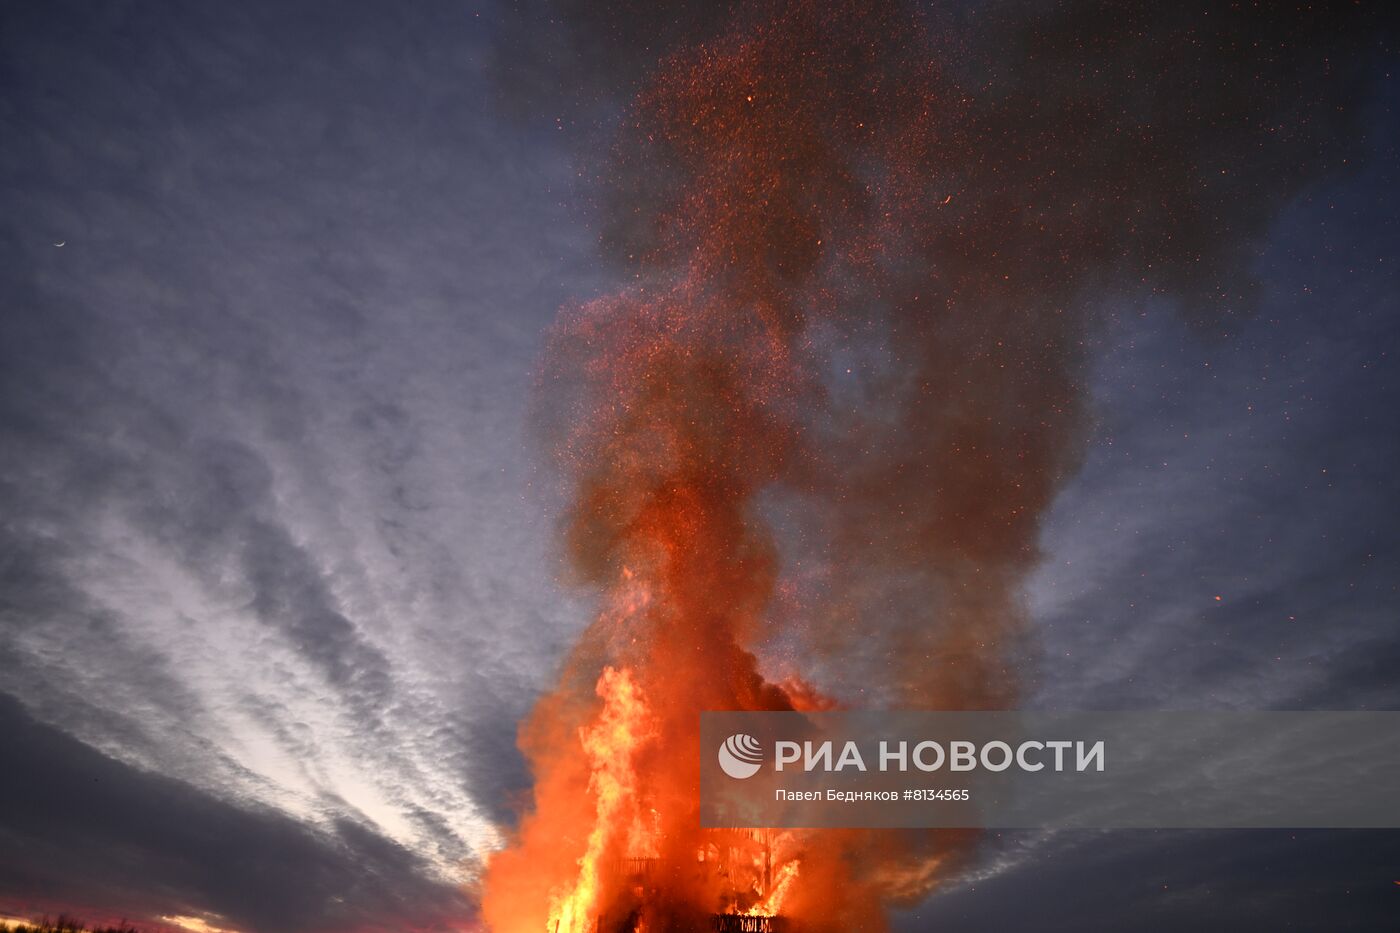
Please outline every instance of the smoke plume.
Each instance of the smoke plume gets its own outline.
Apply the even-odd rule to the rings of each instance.
[[[698,829],[698,712],[707,709],[802,709],[853,699],[949,710],[1014,704],[1020,673],[1009,657],[1025,633],[1019,586],[1035,563],[1039,521],[1078,461],[1085,430],[1085,342],[1106,308],[1172,303],[1207,331],[1222,331],[1254,301],[1249,260],[1283,203],[1352,156],[1357,116],[1340,107],[1365,77],[1365,18],[1356,8],[1074,3],[976,7],[957,16],[916,13],[897,3],[795,0],[743,6],[564,5],[554,22],[578,26],[557,39],[590,79],[571,82],[588,96],[633,92],[597,187],[603,245],[627,277],[619,292],[563,311],[541,366],[541,419],[570,492],[563,539],[571,573],[601,595],[600,611],[520,734],[537,783],[514,842],[489,863],[483,890],[483,915],[494,930],[702,929],[715,912],[782,913],[808,930],[882,927],[882,905],[925,895],[969,849],[970,833],[795,832],[769,840],[779,874],[746,901],[700,869],[712,844]],[[641,36],[658,38],[638,55],[608,44]],[[779,530],[771,519],[775,500],[798,504]],[[645,884],[627,866],[646,864]]]

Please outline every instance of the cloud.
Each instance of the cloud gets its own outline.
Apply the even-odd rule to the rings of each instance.
[[[374,7],[178,9],[58,4],[4,10],[0,39],[10,106],[0,118],[11,145],[0,156],[0,243],[15,260],[0,270],[0,441],[7,453],[0,471],[0,655],[6,687],[35,719],[142,773],[159,773],[232,808],[254,807],[316,838],[351,838],[371,871],[375,838],[416,855],[393,865],[429,886],[465,878],[497,834],[495,819],[525,783],[514,728],[581,614],[554,584],[543,492],[530,491],[529,449],[520,426],[539,331],[582,270],[587,243],[551,191],[570,184],[569,164],[556,149],[499,132],[485,106],[475,19],[464,8],[386,18]],[[19,893],[82,892],[85,874],[33,876]],[[252,875],[234,872],[251,904],[261,897]],[[208,837],[208,865],[230,852]]]
[[[238,928],[269,931],[402,929],[405,924],[432,928],[469,914],[464,896],[450,885],[430,882],[423,859],[358,824],[341,821],[329,832],[319,832],[275,811],[219,799],[179,781],[124,765],[31,718],[12,697],[0,695],[0,734],[5,735],[5,765],[0,771],[0,872],[21,895],[34,892],[136,911],[141,916],[213,911]]]
[[[553,492],[533,471],[522,423],[541,331],[564,301],[600,290],[591,237],[571,210],[581,184],[563,144],[578,128],[501,123],[490,93],[520,78],[519,99],[541,100],[534,63],[502,56],[491,30],[519,27],[533,50],[572,44],[590,78],[569,113],[613,119],[608,98],[639,74],[586,3],[579,37],[540,32],[543,21],[456,5],[385,10],[370,4],[176,6],[50,2],[1,9],[0,275],[0,661],[5,765],[0,770],[1,893],[130,904],[133,910],[218,911],[246,930],[341,929],[422,908],[424,924],[462,908],[451,882],[469,872],[527,785],[514,730],[586,614],[555,582],[548,510]],[[1394,636],[1383,608],[1396,568],[1379,520],[1394,511],[1393,451],[1374,440],[1396,400],[1370,350],[1389,339],[1378,309],[1395,290],[1393,274],[1363,276],[1377,309],[1351,309],[1350,271],[1387,247],[1392,203],[1334,213],[1372,252],[1304,227],[1270,269],[1290,293],[1332,282],[1333,290],[1275,328],[1268,311],[1245,329],[1246,354],[1216,396],[1190,353],[1108,355],[1112,452],[1095,451],[1045,540],[1052,559],[1076,557],[1074,569],[1041,577],[1046,645],[1077,660],[1043,665],[1043,697],[1130,704],[1186,695],[1304,705],[1393,703]],[[1222,845],[1241,853],[1216,865],[1226,889],[1264,898],[1271,836],[1173,841],[1152,857],[1153,838],[1086,847],[1006,873],[1042,906],[1102,868],[1121,882],[1098,917],[1157,903],[1135,879]],[[1336,876],[1395,859],[1386,838],[1310,844],[1288,871],[1305,893],[1304,866],[1342,856]],[[1249,397],[1274,420],[1229,455],[1241,482],[1230,492],[1212,460],[1248,422],[1216,415]],[[1180,466],[1177,417],[1203,418],[1190,470],[1158,472],[1145,464],[1163,452]],[[946,911],[987,918],[1017,898],[994,896],[949,895]],[[1222,633],[1194,596],[1223,588],[1234,628]],[[652,4],[617,37],[631,45],[669,15]],[[693,5],[676,29],[701,35],[724,16]],[[1051,154],[1073,162],[1097,149],[1066,137]],[[1248,177],[1229,177],[1211,198],[1248,197]],[[1292,357],[1291,372],[1252,382],[1269,359]],[[1339,334],[1318,325],[1317,308],[1336,299]],[[1396,188],[1388,175],[1358,187],[1357,199]],[[1261,643],[1283,648],[1287,671],[1256,652]],[[1343,920],[1366,909],[1324,892]],[[1316,281],[1309,249],[1332,250]],[[1271,903],[1279,916],[1298,907],[1285,891]],[[1206,547],[1202,526],[1232,528]],[[1154,333],[1171,343],[1183,336],[1163,322]],[[1152,611],[1125,612],[1124,593]]]
[[[1314,189],[1291,205],[1272,232],[1258,269],[1264,283],[1260,311],[1230,341],[1202,340],[1168,318],[1124,321],[1109,338],[1095,366],[1096,429],[1084,470],[1056,504],[1042,541],[1049,558],[1032,581],[1030,596],[1043,649],[1038,702],[1053,707],[1398,708],[1400,692],[1386,662],[1400,651],[1389,608],[1400,558],[1386,519],[1400,495],[1390,463],[1400,453],[1394,435],[1377,428],[1400,401],[1394,384],[1383,375],[1394,274],[1384,230],[1394,206],[1389,181],[1393,171],[1380,156],[1394,144],[1391,131],[1374,139],[1371,167],[1355,178]],[[1322,230],[1327,250],[1300,263],[1298,255],[1315,251]]]
[[[1361,931],[1375,929],[1378,918],[1387,917],[1394,897],[1393,867],[1400,856],[1400,834],[1388,831],[1273,831],[1062,833],[1038,842],[1032,857],[1019,859],[1003,873],[958,885],[895,920],[895,930],[938,930],[954,933],[991,929],[1033,929],[1047,933],[1121,929],[1172,932],[1187,928],[1258,933],[1285,928]],[[1007,833],[999,844],[1013,851],[1024,834]]]

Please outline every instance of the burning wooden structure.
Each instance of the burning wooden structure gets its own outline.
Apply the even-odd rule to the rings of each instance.
[[[686,888],[720,891],[718,902],[712,905],[705,929],[717,933],[790,933],[790,926],[776,912],[785,879],[794,873],[774,870],[773,830],[737,828],[706,830],[692,863],[673,864],[656,857],[628,857],[620,867],[625,880],[622,895],[595,920],[593,933],[638,933],[649,928],[647,921],[652,906],[665,898],[665,889],[683,874]],[[563,933],[557,920],[550,933]]]

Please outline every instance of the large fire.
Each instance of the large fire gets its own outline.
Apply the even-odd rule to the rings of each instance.
[[[747,6],[717,38],[669,56],[632,105],[612,162],[609,243],[632,264],[629,288],[563,313],[543,365],[545,407],[572,492],[565,547],[577,577],[602,592],[601,610],[522,729],[521,744],[535,775],[533,801],[510,845],[490,859],[482,881],[482,915],[496,933],[883,928],[883,904],[927,894],[969,844],[969,833],[700,831],[698,815],[699,711],[819,708],[831,701],[791,674],[768,676],[757,658],[773,630],[780,548],[760,497],[778,486],[802,497],[825,569],[795,641],[823,671],[847,657],[880,684],[882,702],[947,709],[996,707],[1014,699],[1018,685],[1004,658],[1019,626],[1018,583],[1034,562],[1038,521],[1079,451],[1084,315],[1073,313],[1080,290],[1113,272],[1148,288],[1231,302],[1217,280],[1303,172],[1276,172],[1232,196],[1233,222],[1200,184],[1202,159],[1257,159],[1258,140],[1233,128],[1277,126],[1278,84],[1265,81],[1272,48],[1158,24],[1162,49],[1140,48],[1157,5],[1085,18],[1047,6],[1044,23],[1009,33],[1015,66],[994,55],[953,80],[934,63],[921,18],[883,0],[779,0]],[[1240,113],[1222,122],[1194,108],[1199,97],[1132,81],[1146,51],[1189,64],[1195,82],[1215,81]],[[871,607],[883,621],[857,625]]]
[[[660,213],[652,249],[636,287],[576,309],[559,326],[544,373],[560,382],[567,422],[561,459],[576,485],[568,537],[571,561],[585,579],[605,589],[604,609],[572,654],[557,689],[540,703],[521,736],[536,779],[534,802],[513,845],[491,859],[484,881],[484,920],[497,932],[570,933],[599,930],[766,929],[779,914],[813,930],[881,925],[879,905],[888,896],[923,892],[936,878],[936,865],[962,836],[904,837],[856,832],[702,832],[698,822],[698,712],[707,709],[794,709],[826,702],[804,684],[771,684],[748,648],[761,631],[778,572],[775,541],[756,513],[756,495],[810,461],[804,412],[820,395],[807,322],[839,318],[841,304],[876,287],[892,203],[900,193],[902,152],[932,101],[927,86],[886,86],[880,73],[888,24],[871,19],[855,30],[839,3],[791,6],[779,19],[676,59],[644,93],[634,112],[637,137],[661,141],[686,179],[679,197]],[[862,139],[879,180],[835,153]]]

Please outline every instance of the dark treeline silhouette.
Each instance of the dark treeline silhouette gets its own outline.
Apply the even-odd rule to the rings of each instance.
[[[139,929],[122,922],[115,926],[89,927],[79,921],[61,914],[58,919],[51,921],[47,918],[37,923],[21,923],[12,925],[0,922],[0,933],[143,933]]]

